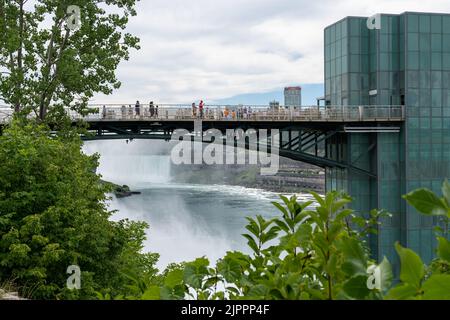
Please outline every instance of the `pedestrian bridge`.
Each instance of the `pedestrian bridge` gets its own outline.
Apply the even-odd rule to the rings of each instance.
[[[305,106],[294,109],[273,109],[266,106],[232,105],[206,105],[201,114],[198,108],[194,109],[188,105],[153,105],[141,105],[137,108],[129,104],[89,105],[91,112],[87,117],[66,109],[74,124],[82,120],[89,124],[88,134],[83,136],[83,140],[103,140],[120,139],[124,140],[143,139],[160,139],[169,141],[175,130],[184,129],[190,132],[192,140],[199,135],[198,124],[201,119],[201,132],[217,129],[223,133],[225,144],[226,130],[231,129],[243,129],[268,130],[268,139],[262,143],[266,144],[268,152],[272,152],[271,132],[275,129],[279,132],[278,154],[282,156],[326,168],[340,168],[352,170],[371,177],[376,177],[376,170],[367,170],[367,168],[360,168],[349,160],[351,151],[348,143],[351,134],[364,134],[375,135],[379,133],[399,133],[405,118],[405,106]],[[0,107],[0,124],[6,124],[12,116],[12,109],[6,106]],[[373,153],[376,148],[376,141],[367,150],[359,151],[362,158],[365,153]]]

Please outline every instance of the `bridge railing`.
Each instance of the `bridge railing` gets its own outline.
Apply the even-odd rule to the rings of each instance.
[[[143,121],[147,120],[176,121],[190,121],[201,118],[205,120],[216,121],[289,121],[293,122],[318,121],[343,122],[386,121],[401,121],[405,119],[405,110],[403,106],[305,106],[298,108],[283,108],[275,109],[264,106],[244,106],[206,105],[201,113],[198,107],[194,109],[187,105],[162,105],[150,107],[150,105],[142,105],[138,108],[134,105],[89,105],[93,112],[87,116],[83,116],[67,107],[67,112],[73,120],[82,119],[88,121]],[[7,121],[11,118],[13,112],[11,108],[0,106],[0,123]]]
[[[168,120],[191,121],[195,119],[201,118],[205,120],[224,121],[335,121],[343,122],[356,121],[400,121],[404,120],[404,106],[329,106],[323,107],[309,106],[293,109],[272,109],[267,107],[255,106],[205,106],[201,114],[200,109],[186,106],[161,105],[156,108],[151,109],[149,105],[140,105],[139,109],[132,105],[120,106],[114,105],[107,105],[103,106],[91,106],[91,108],[96,108],[96,112],[83,119],[89,120],[156,120]],[[71,116],[75,118],[80,118],[82,117],[71,112]]]

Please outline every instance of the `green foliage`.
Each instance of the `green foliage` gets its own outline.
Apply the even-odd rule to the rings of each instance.
[[[431,191],[426,189],[418,189],[404,196],[404,197],[412,207],[413,206],[417,211],[427,215],[442,216],[450,216],[450,208],[448,204],[448,199],[444,198],[440,198]]]
[[[65,115],[64,108],[70,105],[72,109],[82,114],[87,112],[87,103],[97,91],[108,95],[122,84],[116,79],[115,72],[119,63],[124,60],[128,60],[130,49],[139,49],[139,39],[124,31],[130,18],[136,15],[135,7],[137,0],[104,0],[101,6],[97,0],[61,0],[57,1],[37,0],[31,5],[25,0],[0,1],[0,71],[0,99],[12,106],[23,115],[30,114],[49,121],[59,120]],[[67,10],[69,5],[77,5],[80,9],[80,29],[71,31],[67,26],[68,15]]]
[[[374,264],[368,258],[368,251],[365,238],[369,227],[382,216],[383,212],[373,212],[369,220],[357,219],[364,226],[360,230],[351,227],[357,220],[352,211],[346,207],[351,200],[347,195],[332,191],[323,198],[313,193],[318,205],[312,208],[312,202],[300,204],[295,196],[291,198],[281,197],[282,203],[274,203],[281,213],[281,217],[268,220],[261,216],[254,218],[247,218],[248,222],[246,229],[248,233],[244,235],[253,254],[249,255],[239,252],[229,252],[212,267],[207,259],[201,258],[186,264],[175,273],[168,273],[163,285],[158,288],[154,286],[140,298],[145,299],[154,299],[163,298],[162,292],[168,292],[171,287],[176,294],[165,296],[171,298],[218,299],[298,299],[302,300],[319,299],[358,299],[381,298],[381,292],[373,292],[368,289],[367,284],[368,277],[367,268]],[[382,273],[386,283],[392,278],[389,262],[385,261],[381,265]]]
[[[174,273],[168,273],[162,286],[154,286],[140,298],[163,299],[183,299],[188,297],[196,299],[287,299],[309,300],[338,299],[344,300],[365,299],[450,299],[450,274],[449,270],[450,242],[444,237],[438,237],[437,259],[427,267],[415,252],[396,243],[396,247],[401,263],[400,281],[394,288],[392,285],[394,276],[389,261],[385,258],[378,264],[371,260],[367,240],[368,235],[376,233],[380,218],[389,215],[386,211],[372,210],[366,219],[356,214],[346,206],[351,203],[351,198],[339,192],[330,192],[324,198],[312,192],[316,202],[315,206],[311,201],[300,205],[295,196],[291,198],[281,197],[282,203],[274,203],[281,213],[280,217],[268,220],[261,216],[254,218],[247,218],[248,222],[246,229],[249,233],[244,235],[253,254],[249,255],[239,252],[229,252],[211,268],[208,259],[201,258],[182,266]],[[404,196],[408,201],[424,210],[426,214],[442,214],[433,207],[449,202],[446,198],[441,199],[427,192],[420,191]],[[177,288],[176,295],[164,295],[161,293],[171,291],[167,287]],[[448,194],[448,183],[444,182],[444,194]],[[378,279],[370,275],[377,274]]]
[[[396,243],[396,249],[400,257],[401,263],[400,283],[395,287],[391,289],[386,297],[388,299],[450,299],[448,292],[450,285],[450,243],[448,239],[448,224],[450,216],[450,185],[448,181],[444,181],[442,188],[443,197],[439,197],[428,189],[420,189],[412,192],[404,196],[405,200],[418,211],[423,214],[440,217],[441,221],[444,225],[444,229],[437,227],[437,238],[438,246],[436,250],[436,257],[429,266],[425,266],[421,259],[416,253],[409,249],[403,248],[400,244]]]
[[[108,288],[112,296],[131,293],[127,287],[130,281],[123,273],[131,272],[141,279],[158,272],[153,266],[159,256],[150,254],[140,254],[145,238],[145,230],[148,226],[144,223],[127,221],[111,222],[105,202],[108,188],[100,182],[100,177],[95,173],[98,163],[98,156],[85,156],[81,151],[81,142],[79,138],[70,138],[70,134],[62,137],[52,137],[45,126],[30,123],[25,125],[14,122],[0,135],[0,162],[2,166],[0,172],[0,282],[13,278],[22,293],[32,291],[31,297],[47,299],[63,298],[65,299],[92,298],[96,296],[95,292]],[[79,265],[82,271],[82,291],[71,291],[66,288],[67,275],[66,270],[69,265]]]
[[[442,189],[443,196],[439,197],[431,191],[427,189],[419,189],[412,192],[404,196],[404,199],[419,212],[426,215],[435,216],[439,218],[442,223],[443,227],[437,226],[436,231],[441,234],[446,238],[448,238],[449,225],[450,217],[450,184],[446,179],[443,184]]]

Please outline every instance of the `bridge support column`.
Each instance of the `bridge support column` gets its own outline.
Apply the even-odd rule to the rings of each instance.
[[[340,133],[327,141],[326,153],[329,158],[351,164],[348,169],[335,167],[326,169],[326,191],[341,190],[346,192],[354,199],[351,206],[360,215],[367,217],[371,209],[384,209],[392,213],[392,218],[384,218],[377,235],[371,235],[368,240],[373,258],[381,261],[385,255],[398,272],[398,258],[392,244],[398,241],[405,243],[401,231],[405,224],[405,208],[401,197],[404,192],[403,170],[401,155],[404,147],[401,141],[401,133],[375,133]],[[375,176],[365,175],[364,173],[352,171],[352,166],[375,174]]]

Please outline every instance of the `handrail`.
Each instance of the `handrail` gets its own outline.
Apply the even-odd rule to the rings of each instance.
[[[195,109],[188,105],[178,104],[153,105],[152,109],[149,104],[142,104],[137,107],[133,104],[107,104],[99,105],[88,105],[93,112],[87,116],[82,116],[69,108],[65,108],[72,120],[101,121],[123,121],[127,120],[140,121],[175,121],[179,120],[190,121],[197,119],[216,121],[318,121],[346,122],[383,121],[402,121],[405,117],[405,106],[319,106],[304,106],[294,109],[279,108],[275,109],[266,106],[238,105],[205,105],[201,112],[197,105]],[[0,106],[0,123],[9,119],[13,113],[12,108]]]

